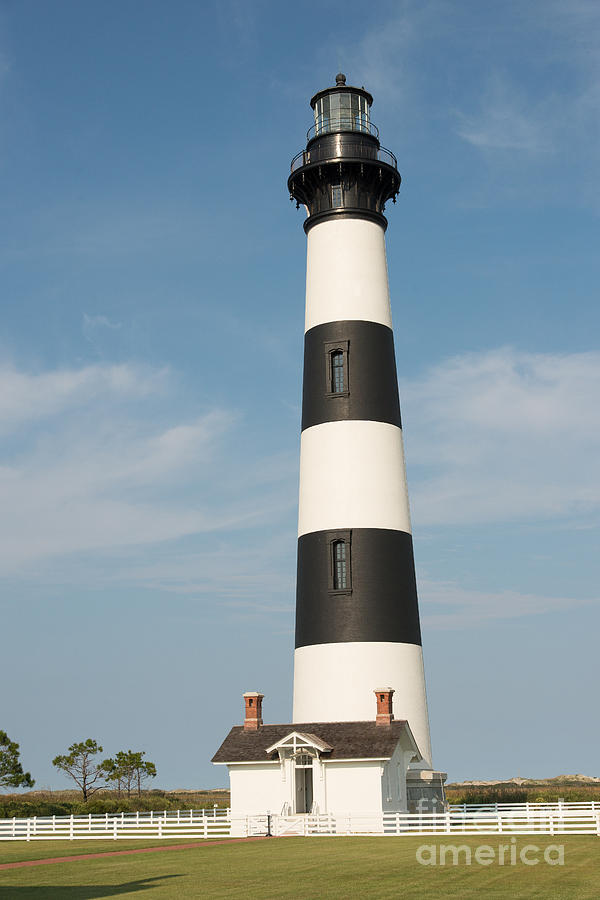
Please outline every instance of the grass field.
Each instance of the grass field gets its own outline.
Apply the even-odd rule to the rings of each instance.
[[[497,851],[501,836],[470,837],[462,841],[450,837],[422,838],[375,837],[371,838],[280,838],[249,843],[207,844],[198,848],[86,860],[0,871],[0,899],[7,900],[92,900],[110,897],[184,900],[182,898],[249,898],[259,900],[298,898],[321,900],[348,898],[405,898],[409,900],[458,898],[539,898],[545,900],[596,900],[600,895],[600,838],[587,836],[549,837],[518,836],[516,848],[535,843],[541,850],[538,865],[479,865],[473,860],[472,865],[421,866],[416,860],[416,851],[420,844],[467,844],[471,847],[486,843]],[[82,841],[0,845],[1,862],[147,846],[144,842]],[[564,865],[548,866],[543,860],[543,849],[551,843],[564,844]]]

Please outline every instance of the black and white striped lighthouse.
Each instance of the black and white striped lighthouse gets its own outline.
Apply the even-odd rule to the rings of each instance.
[[[318,92],[310,101],[315,114],[305,148],[293,159],[288,184],[290,194],[308,213],[304,226],[307,237],[306,316],[300,473],[298,560],[293,722],[361,721],[373,718],[373,690],[392,687],[395,718],[407,719],[427,767],[432,765],[423,662],[385,250],[385,202],[396,199],[401,181],[395,156],[380,145],[378,131],[369,118],[373,97],[363,88],[346,86],[344,75],[338,74],[335,86]]]

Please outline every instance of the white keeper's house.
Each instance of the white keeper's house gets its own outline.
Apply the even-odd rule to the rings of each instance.
[[[392,712],[392,689],[386,688],[374,692],[372,721],[362,721],[262,724],[262,694],[255,692],[244,693],[245,716],[244,725],[234,726],[213,758],[213,763],[227,765],[230,779],[232,812],[239,815],[262,814],[266,811],[286,815],[307,813],[366,814],[407,810],[411,765],[420,762],[422,758],[408,723],[402,720],[394,720]]]

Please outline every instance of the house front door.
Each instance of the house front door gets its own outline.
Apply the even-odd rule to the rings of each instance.
[[[296,813],[310,813],[313,801],[313,774],[312,767],[308,768],[297,767],[295,771],[296,799]]]

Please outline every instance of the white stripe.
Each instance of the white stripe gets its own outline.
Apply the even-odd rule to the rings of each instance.
[[[407,720],[421,753],[427,764],[432,765],[430,740],[422,649],[418,645],[387,642],[352,642],[321,644],[298,648],[295,652],[293,722],[365,721],[376,719],[376,699],[374,691],[383,687],[394,688],[393,709],[395,718]]]
[[[410,532],[411,528],[403,449],[402,430],[394,425],[380,422],[345,420],[319,424],[305,430],[301,437],[299,508],[298,536],[311,532],[329,529],[370,528],[383,528]]]
[[[326,322],[346,320],[363,320],[376,322],[392,327],[385,246],[385,237],[383,227],[374,222],[362,219],[341,219],[322,222],[311,228],[307,236],[306,330]]]

